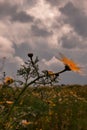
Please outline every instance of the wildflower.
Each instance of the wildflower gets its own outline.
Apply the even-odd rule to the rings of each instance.
[[[62,100],[62,98],[58,98],[60,99],[57,101],[61,102]]]
[[[4,79],[4,83],[8,85],[14,82],[14,81],[11,77],[7,77]]]
[[[50,77],[51,80],[55,80],[56,76],[54,73],[54,72],[46,70],[43,70],[45,71],[41,71],[47,76]]]
[[[2,104],[4,103],[0,101],[0,104]]]
[[[13,101],[6,101],[7,104],[13,104]]]
[[[51,110],[49,110],[49,114],[50,116],[53,115],[53,111]]]
[[[23,126],[26,126],[33,123],[31,122],[30,122],[25,119],[26,120],[22,120],[21,123]]]
[[[52,107],[56,106],[56,104],[55,103],[51,101],[47,101],[48,104]]]
[[[49,71],[47,71],[48,76],[50,76],[51,80],[54,80],[56,77],[54,73],[55,72]]]
[[[65,71],[69,70],[68,71],[80,72],[81,70],[80,66],[79,68],[78,66],[74,61],[68,58],[62,54],[60,54],[61,58],[58,59],[63,62],[65,65]]]

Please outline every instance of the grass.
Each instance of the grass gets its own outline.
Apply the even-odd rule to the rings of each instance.
[[[9,87],[1,88],[0,91],[0,130],[87,130],[87,87],[86,85],[82,86],[78,85],[68,85],[66,86],[46,87],[39,87],[41,86],[35,87],[31,87],[26,90],[18,101],[10,115],[8,119],[9,120],[5,120],[10,110],[13,103],[15,102],[16,98],[20,92],[21,90],[21,88],[13,88]]]

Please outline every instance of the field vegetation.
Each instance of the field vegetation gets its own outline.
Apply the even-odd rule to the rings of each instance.
[[[31,87],[27,88],[23,95],[21,97],[15,105],[8,118],[8,114],[11,108],[17,97],[21,91],[22,88],[10,87],[4,87],[0,89],[0,130],[87,130],[87,85],[82,86],[78,85],[69,85],[65,86],[46,86],[41,87],[39,86],[35,87]]]

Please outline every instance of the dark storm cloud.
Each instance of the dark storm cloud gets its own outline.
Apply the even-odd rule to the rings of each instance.
[[[15,22],[16,21],[23,22],[21,23],[29,22],[33,22],[34,19],[33,16],[26,14],[26,12],[22,11],[20,12],[17,13],[17,12],[12,16],[11,20]]]
[[[41,28],[36,25],[32,25],[31,30],[32,30],[32,34],[36,36],[47,37],[52,35],[53,34],[50,30],[49,32],[46,28]]]
[[[4,17],[10,16],[14,14],[16,12],[17,8],[17,6],[15,5],[9,5],[11,4],[7,2],[3,2],[1,3],[0,4],[0,19]]]
[[[67,16],[67,17],[64,22],[65,22],[73,26],[76,32],[80,35],[86,37],[87,35],[87,16],[82,12],[83,11],[77,8],[70,2],[68,3],[64,6],[65,7],[60,8],[60,11]]]

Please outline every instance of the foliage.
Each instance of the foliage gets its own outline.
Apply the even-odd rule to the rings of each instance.
[[[34,80],[32,84],[36,86],[36,85],[40,84],[44,85],[48,84],[52,84],[53,82],[53,84],[57,82],[58,84],[57,74],[54,73],[54,72],[46,70],[44,70],[41,72],[40,72],[38,63],[39,61],[38,57],[35,57],[35,59],[33,58],[33,54],[31,53],[28,54],[29,59],[25,62],[25,64],[21,66],[19,70],[17,70],[17,75],[22,77],[22,84],[27,84],[31,82],[33,80]],[[33,79],[37,78],[36,79],[36,80]]]
[[[9,120],[4,121],[11,108],[16,99],[16,98],[19,94],[21,92],[22,88],[10,88],[12,87],[4,88],[0,89],[0,130],[25,130],[23,129],[30,130],[28,129],[33,130],[87,130],[87,105],[87,86],[84,86],[75,85],[71,86],[51,86],[41,87],[39,86],[35,87],[31,87],[27,89],[18,102],[15,106],[11,114],[10,115]]]

